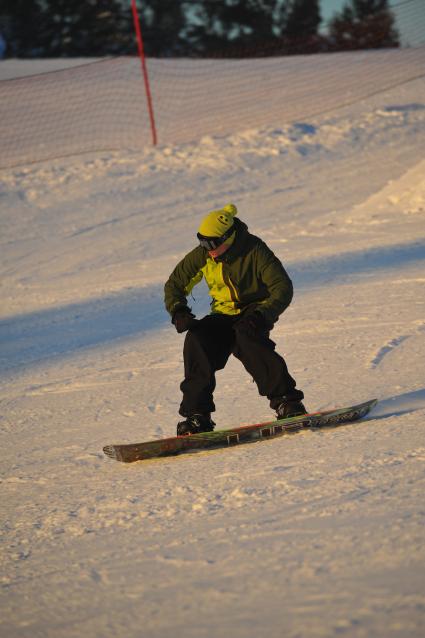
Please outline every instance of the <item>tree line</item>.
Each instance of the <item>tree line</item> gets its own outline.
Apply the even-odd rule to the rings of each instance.
[[[342,10],[334,15],[326,30],[321,30],[322,19],[319,0],[138,0],[137,4],[140,16],[146,55],[158,57],[197,56],[211,57],[282,55],[348,50],[399,47],[399,38],[388,0],[348,0]],[[7,44],[6,55],[10,57],[57,57],[131,55],[137,53],[130,0],[0,0],[0,31]]]

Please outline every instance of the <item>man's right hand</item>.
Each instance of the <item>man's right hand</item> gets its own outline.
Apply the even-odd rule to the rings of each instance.
[[[173,314],[172,321],[178,333],[182,333],[186,331],[195,327],[198,322],[199,321],[195,319],[195,315],[187,308],[183,308],[178,310]]]

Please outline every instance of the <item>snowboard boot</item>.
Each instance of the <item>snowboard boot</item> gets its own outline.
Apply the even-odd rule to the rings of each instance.
[[[185,420],[178,423],[177,428],[177,436],[181,436],[200,433],[203,432],[210,432],[214,430],[215,423],[211,419],[210,414],[193,414],[185,419]]]
[[[284,400],[277,406],[276,411],[277,419],[283,419],[302,415],[307,414],[305,407],[301,401],[294,400],[292,401]]]

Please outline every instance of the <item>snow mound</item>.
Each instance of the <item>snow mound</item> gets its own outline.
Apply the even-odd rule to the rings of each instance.
[[[425,160],[420,162],[415,166],[407,171],[402,177],[396,180],[392,180],[381,190],[353,209],[353,214],[349,221],[356,224],[366,223],[377,224],[381,224],[388,223],[392,217],[398,217],[403,223],[403,216],[414,215],[425,215]]]

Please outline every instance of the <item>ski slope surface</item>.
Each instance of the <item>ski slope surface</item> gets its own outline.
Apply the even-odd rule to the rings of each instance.
[[[225,638],[332,638],[418,638],[424,635],[425,406],[425,79],[418,79],[325,115],[200,138],[196,141],[134,151],[106,152],[2,170],[0,175],[1,273],[0,362],[1,508],[0,635],[9,638]],[[368,418],[355,424],[224,449],[126,465],[104,457],[102,446],[173,436],[179,413],[183,336],[176,333],[163,306],[163,284],[179,259],[195,246],[197,226],[207,211],[234,202],[251,232],[262,237],[283,262],[295,284],[294,300],[272,333],[311,411],[358,403],[376,397],[380,402]],[[239,362],[234,358],[217,376],[215,422],[222,428],[268,420],[274,416]],[[208,293],[201,283],[190,302],[198,317],[208,312]],[[299,107],[309,104],[308,86]],[[319,67],[314,91],[322,85]]]

